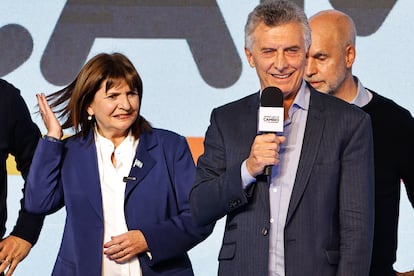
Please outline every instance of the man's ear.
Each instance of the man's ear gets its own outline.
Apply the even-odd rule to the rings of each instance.
[[[347,45],[345,54],[346,62],[346,66],[348,69],[351,68],[355,60],[356,56],[356,50],[354,45]]]
[[[255,65],[252,53],[251,52],[249,49],[245,48],[244,51],[245,49],[245,54],[248,62],[251,67],[254,68],[255,66]]]

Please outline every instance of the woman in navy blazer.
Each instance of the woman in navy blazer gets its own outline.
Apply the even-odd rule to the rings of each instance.
[[[39,142],[28,177],[25,206],[31,212],[42,214],[52,213],[65,206],[67,214],[62,242],[52,275],[112,275],[194,275],[187,251],[211,234],[212,227],[198,227],[193,223],[189,208],[188,197],[195,175],[194,163],[185,138],[170,131],[153,128],[139,113],[142,96],[142,82],[132,63],[122,54],[98,54],[84,66],[74,81],[67,87],[46,97],[43,93],[37,96],[41,115],[47,129],[47,135]],[[62,140],[62,129],[73,128],[75,132],[73,136]],[[57,118],[65,119],[62,126]]]

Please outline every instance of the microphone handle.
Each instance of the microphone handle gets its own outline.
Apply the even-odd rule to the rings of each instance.
[[[266,176],[271,176],[272,172],[272,167],[273,166],[269,165],[265,167],[263,174]]]

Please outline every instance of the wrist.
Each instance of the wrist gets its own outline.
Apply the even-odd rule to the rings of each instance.
[[[46,140],[53,142],[59,142],[61,141],[60,138],[52,137],[54,136],[45,135],[43,138]]]

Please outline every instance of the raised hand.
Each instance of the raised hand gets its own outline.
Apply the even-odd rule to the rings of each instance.
[[[46,128],[47,128],[47,136],[50,136],[60,140],[63,135],[62,128],[62,127],[56,116],[50,107],[47,101],[46,97],[44,93],[40,93],[42,94],[36,94],[37,102],[38,100],[39,109],[41,116]]]

